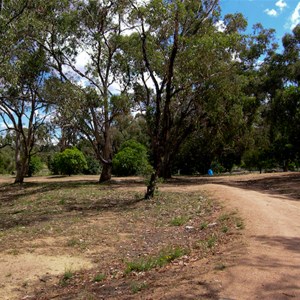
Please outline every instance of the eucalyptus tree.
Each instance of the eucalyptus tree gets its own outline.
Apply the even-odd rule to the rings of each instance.
[[[137,32],[131,35],[128,49],[130,54],[136,80],[134,85],[136,101],[140,104],[141,109],[147,120],[148,133],[151,140],[151,147],[155,171],[151,177],[151,181],[146,194],[146,198],[152,197],[157,177],[170,177],[170,166],[174,155],[182,142],[194,129],[196,116],[203,113],[199,107],[200,96],[197,90],[203,81],[198,79],[201,71],[197,67],[202,64],[198,60],[203,59],[208,52],[202,48],[208,47],[209,40],[205,46],[202,39],[216,30],[213,25],[218,1],[168,1],[159,0],[150,1],[143,5],[132,3],[133,10],[131,17],[135,25]],[[209,69],[208,63],[204,68]]]
[[[232,134],[234,129],[236,137],[240,135],[239,128],[245,125],[243,106],[245,102],[251,102],[251,97],[245,97],[243,89],[246,85],[242,71],[241,58],[246,49],[246,38],[239,32],[246,27],[246,22],[241,15],[232,15],[225,18],[224,23],[220,22],[218,1],[169,1],[157,0],[141,5],[132,3],[133,10],[131,17],[135,25],[136,31],[128,39],[128,45],[124,51],[132,68],[132,79],[134,79],[134,93],[135,99],[147,121],[148,134],[150,138],[155,171],[152,176],[146,194],[146,198],[152,197],[157,177],[170,178],[173,160],[181,146],[190,135],[197,130],[212,140],[216,139],[223,146],[230,139],[229,126]]]
[[[212,158],[222,164],[228,172],[234,164],[239,165],[242,157],[245,151],[252,147],[257,132],[266,132],[266,130],[257,130],[258,127],[265,123],[261,122],[263,110],[261,107],[265,100],[267,95],[264,87],[264,83],[266,79],[263,68],[264,63],[268,58],[271,53],[275,53],[278,46],[275,42],[274,30],[265,28],[260,24],[254,24],[252,33],[248,34],[244,32],[247,24],[241,14],[227,15],[224,20],[225,32],[239,36],[240,41],[234,54],[235,66],[234,72],[223,81],[222,87],[218,82],[220,94],[212,96],[208,103],[217,103],[214,109],[207,109],[210,121],[213,125],[214,130],[211,132],[214,139],[207,139],[208,147],[213,147]],[[225,106],[225,110],[221,113],[219,108]],[[217,119],[216,112],[218,113]]]
[[[50,66],[56,70],[64,84],[68,83],[70,87],[78,93],[78,97],[74,97],[74,102],[78,100],[77,104],[72,105],[83,110],[78,114],[73,114],[79,126],[79,130],[93,145],[96,155],[101,161],[103,166],[100,178],[100,182],[111,179],[112,156],[113,156],[111,127],[114,123],[116,98],[115,93],[125,94],[127,83],[123,81],[123,77],[118,68],[119,47],[121,42],[120,38],[124,29],[123,19],[126,13],[126,1],[91,1],[52,1],[44,5],[45,10],[39,17],[41,26],[47,33],[47,38],[38,41],[49,54]],[[116,87],[120,91],[115,91]]]
[[[28,8],[28,1],[6,1],[1,12],[1,20],[5,25],[5,32],[1,32],[0,36],[2,53],[0,65],[0,119],[5,126],[4,130],[11,133],[14,139],[13,144],[15,152],[16,176],[15,183],[22,183],[28,168],[28,164],[39,133],[41,128],[45,124],[47,113],[47,104],[40,94],[43,85],[48,71],[45,64],[46,58],[45,51],[33,41],[32,20],[32,15]]]
[[[300,80],[300,24],[293,29],[292,33],[285,34],[282,40],[283,45],[283,49],[282,53],[273,53],[269,58],[264,67],[267,78],[265,87],[268,94],[267,111],[268,120],[270,128],[270,136],[273,154],[274,158],[283,166],[284,170],[288,170],[288,163],[299,159],[300,151],[300,140],[299,136],[300,128],[300,88],[299,84]]]

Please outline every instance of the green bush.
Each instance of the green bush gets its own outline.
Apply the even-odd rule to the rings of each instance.
[[[48,163],[48,167],[52,174],[57,175],[60,173],[59,166],[60,153],[57,153],[55,154],[49,158]]]
[[[82,152],[76,148],[75,147],[71,149],[67,149],[60,153],[55,154],[50,163],[49,167],[52,173],[55,174],[60,174],[67,175],[78,174],[82,172],[86,169],[88,168],[86,159]]]
[[[113,159],[113,174],[120,176],[128,176],[144,174],[150,173],[152,168],[148,162],[147,149],[143,145],[139,143],[134,140],[130,140],[122,144],[120,151],[117,153]]]
[[[0,174],[11,174],[14,170],[15,169],[14,154],[10,149],[1,149],[0,152]]]
[[[41,161],[40,157],[36,156],[32,156],[30,159],[28,167],[28,176],[30,177],[42,170],[43,166],[43,162]]]
[[[87,166],[88,167],[84,170],[83,171],[84,174],[89,175],[95,175],[100,174],[100,164],[98,160],[97,160],[92,156],[86,156]]]

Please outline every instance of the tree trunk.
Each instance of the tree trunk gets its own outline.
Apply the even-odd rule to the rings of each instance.
[[[162,161],[161,167],[159,172],[158,177],[165,179],[170,179],[172,175],[171,172],[171,157],[170,153],[165,153],[164,157]]]
[[[24,172],[22,167],[22,163],[20,162],[16,162],[16,177],[14,183],[17,184],[22,184],[24,181]]]
[[[99,181],[101,183],[107,181],[109,181],[111,179],[112,171],[112,165],[110,164],[104,164],[102,170],[101,175]]]
[[[156,172],[152,173],[152,174],[150,178],[149,184],[148,184],[146,193],[144,198],[147,200],[153,198],[154,196],[154,195],[156,188],[156,184],[158,176],[157,177],[157,172]]]
[[[103,154],[103,158],[105,162],[104,161],[103,166],[101,174],[99,181],[101,183],[107,181],[108,181],[111,179],[112,171],[112,149],[111,142],[110,129],[108,121],[107,121],[105,125],[104,139]]]
[[[29,161],[25,158],[22,159],[21,154],[21,153],[20,149],[16,149],[16,177],[14,183],[17,184],[21,184],[25,181],[24,180],[26,174],[28,162]]]

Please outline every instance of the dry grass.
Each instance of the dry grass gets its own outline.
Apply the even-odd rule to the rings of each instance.
[[[46,182],[27,183],[22,186],[0,185],[0,253],[21,253],[32,252],[55,255],[68,254],[85,257],[91,260],[96,265],[93,270],[77,272],[69,276],[63,274],[57,280],[64,283],[53,286],[53,280],[44,286],[42,291],[37,284],[33,299],[48,299],[59,294],[59,299],[98,299],[95,295],[104,295],[107,299],[116,297],[116,291],[122,290],[125,297],[151,289],[151,282],[144,281],[140,284],[132,285],[132,273],[147,272],[157,272],[167,264],[180,265],[191,259],[197,260],[215,254],[218,248],[228,240],[228,236],[237,232],[236,215],[224,215],[220,206],[204,195],[187,191],[159,192],[155,199],[150,201],[142,200],[144,186],[139,182],[124,185],[119,182],[105,185],[100,185],[90,181],[71,182]],[[163,249],[183,249],[179,256],[169,252],[163,256],[173,258],[160,263],[160,254]],[[150,262],[152,268],[140,269],[131,267],[128,275],[128,262]],[[97,277],[101,274],[101,280]]]

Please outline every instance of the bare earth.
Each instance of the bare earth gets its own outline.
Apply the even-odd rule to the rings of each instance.
[[[223,298],[240,299],[287,299],[291,298],[300,299],[300,202],[288,196],[260,192],[238,188],[212,184],[203,187],[229,206],[237,209],[246,221],[246,232],[245,230],[246,247],[243,252],[237,255],[234,253],[228,254],[228,258],[231,263],[231,267],[226,269],[226,271],[221,273],[218,279],[220,283],[220,294]]]
[[[145,294],[132,297],[127,299],[246,299],[300,299],[300,173],[252,174],[248,175],[205,178],[189,178],[187,184],[175,183],[165,184],[160,187],[161,190],[200,192],[208,193],[210,197],[219,201],[228,210],[237,210],[244,220],[245,227],[239,239],[235,240],[231,245],[216,255],[214,262],[201,260],[193,262],[178,276],[173,278],[164,276],[161,282]],[[17,287],[24,283],[25,276],[29,280],[38,279],[43,282],[43,276],[61,274],[69,268],[85,269],[92,268],[92,262],[82,257],[59,255],[54,256],[47,252],[47,246],[51,246],[51,240],[37,241],[45,246],[43,251],[18,255],[10,255],[0,252],[0,299],[17,299],[18,292]],[[226,267],[223,271],[217,271],[211,266],[220,260]],[[12,179],[3,179],[2,181],[9,183]],[[142,188],[136,187],[137,191]]]

